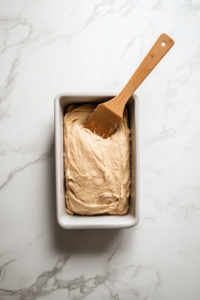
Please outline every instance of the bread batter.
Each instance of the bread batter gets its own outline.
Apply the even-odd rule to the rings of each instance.
[[[123,215],[127,213],[129,208],[130,182],[130,131],[128,125],[128,114],[126,108],[123,119],[119,127],[109,138],[105,139],[96,135],[89,130],[84,128],[84,125],[94,110],[97,105],[93,104],[79,105],[81,106],[70,105],[64,117],[64,161],[66,189],[66,201],[67,211],[69,214],[90,215],[102,214],[119,215]]]

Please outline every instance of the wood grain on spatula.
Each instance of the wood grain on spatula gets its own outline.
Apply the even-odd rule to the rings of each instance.
[[[109,101],[101,104],[99,104],[86,123],[84,127],[90,130],[105,139],[109,137],[115,130],[122,120],[124,108],[127,102],[131,96],[140,85],[170,49],[174,44],[173,39],[166,34],[162,33],[155,43],[141,63],[126,85],[120,93],[116,97]]]

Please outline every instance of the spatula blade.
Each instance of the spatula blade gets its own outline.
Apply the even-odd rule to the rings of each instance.
[[[114,132],[121,121],[123,119],[118,115],[116,114],[111,110],[104,104],[99,104],[92,114],[89,119],[86,123],[84,127],[88,129],[99,136],[100,136],[105,139],[106,139]]]

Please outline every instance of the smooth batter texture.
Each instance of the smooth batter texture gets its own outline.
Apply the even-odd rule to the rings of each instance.
[[[64,164],[65,168],[66,198],[67,212],[70,214],[89,215],[104,214],[119,215],[123,215],[127,213],[129,208],[130,182],[130,131],[128,125],[128,115],[126,110],[125,110],[123,119],[119,127],[109,138],[105,139],[96,135],[89,130],[84,128],[84,125],[94,110],[96,106],[95,104],[87,104],[78,106],[70,105],[64,117]]]

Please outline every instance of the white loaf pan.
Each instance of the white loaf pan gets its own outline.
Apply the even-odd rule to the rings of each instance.
[[[129,121],[131,132],[131,183],[130,206],[128,214],[123,216],[103,215],[88,216],[70,215],[66,213],[65,194],[64,165],[63,154],[63,119],[66,106],[76,103],[104,102],[116,96],[116,93],[94,93],[78,93],[60,94],[56,96],[54,104],[55,124],[55,153],[56,175],[56,191],[57,213],[57,219],[60,226],[66,229],[95,229],[120,228],[133,227],[138,223],[139,219],[139,127],[138,129],[139,121],[139,103],[137,95],[132,95],[127,104],[129,115]]]

